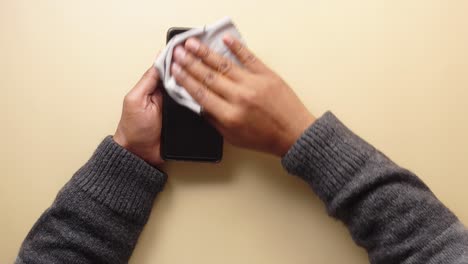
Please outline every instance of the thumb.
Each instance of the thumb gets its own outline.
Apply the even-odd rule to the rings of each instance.
[[[134,87],[130,92],[131,93],[138,97],[146,96],[152,94],[157,89],[159,80],[159,74],[155,67],[151,66],[143,75],[136,85]]]

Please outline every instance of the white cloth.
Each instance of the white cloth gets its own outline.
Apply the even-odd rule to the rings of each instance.
[[[175,36],[170,40],[165,48],[158,57],[153,65],[157,68],[165,88],[167,92],[175,101],[184,106],[199,114],[201,110],[201,106],[197,103],[183,87],[178,85],[175,80],[170,71],[172,60],[173,51],[176,46],[183,43],[190,37],[196,37],[213,51],[231,59],[235,62],[238,63],[235,57],[225,45],[222,39],[227,32],[237,39],[241,39],[240,33],[238,31],[230,18],[226,17],[213,24],[198,28],[195,28]]]

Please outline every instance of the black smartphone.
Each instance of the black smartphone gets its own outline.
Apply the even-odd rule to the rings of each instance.
[[[197,161],[210,162],[218,162],[222,159],[223,149],[223,138],[219,132],[202,117],[185,107],[179,104],[170,97],[163,88],[162,134],[161,135],[161,155],[164,160]],[[173,37],[190,29],[186,28],[175,27],[169,29],[167,33],[167,43]]]

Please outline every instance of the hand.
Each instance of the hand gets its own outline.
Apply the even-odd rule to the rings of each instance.
[[[185,45],[177,47],[174,52],[174,62],[171,66],[171,70],[177,82],[187,90],[191,95],[204,109],[204,116],[221,132],[228,142],[241,147],[249,148],[273,154],[282,157],[296,141],[307,127],[316,121],[292,90],[282,79],[265,65],[237,39],[228,35],[222,40],[243,65],[243,67],[238,66],[230,60],[211,51],[196,39],[192,38],[186,41]]]
[[[158,87],[159,75],[156,69],[153,66],[147,70],[140,80],[130,92],[125,97],[123,104],[123,109],[121,119],[113,138],[115,142],[141,158],[153,166],[157,166],[163,163],[160,153],[160,144],[162,120],[162,96],[160,87]]]

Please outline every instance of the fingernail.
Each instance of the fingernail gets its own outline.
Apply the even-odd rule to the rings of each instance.
[[[173,63],[172,66],[171,70],[173,74],[179,74],[181,72],[181,68],[179,64],[175,63]]]
[[[191,38],[186,42],[186,46],[190,51],[197,52],[200,47],[200,43],[197,39]]]
[[[186,51],[180,46],[176,47],[176,48],[174,52],[175,59],[181,61],[179,60],[183,60],[186,54]]]
[[[223,39],[224,39],[225,43],[230,46],[234,43],[234,39],[230,34],[226,34]]]

